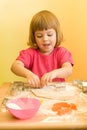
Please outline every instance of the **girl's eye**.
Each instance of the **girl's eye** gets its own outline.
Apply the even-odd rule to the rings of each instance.
[[[40,38],[42,37],[42,35],[38,35],[35,37]]]
[[[53,35],[54,34],[48,34],[49,37]]]

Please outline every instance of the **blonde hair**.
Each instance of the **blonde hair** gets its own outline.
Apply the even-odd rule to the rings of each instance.
[[[47,29],[45,30],[52,28],[56,31],[56,40],[57,38],[56,42],[56,46],[59,46],[60,44],[63,40],[63,35],[61,31],[59,22],[57,18],[52,12],[46,10],[42,10],[44,11],[41,11],[34,15],[31,21],[29,31],[29,40],[28,45],[32,47],[38,48],[37,44],[35,42],[35,32],[38,30],[42,30]]]

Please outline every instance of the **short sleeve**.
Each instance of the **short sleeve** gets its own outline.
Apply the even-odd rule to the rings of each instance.
[[[68,62],[73,66],[74,64],[72,57],[72,56],[71,52],[66,49],[67,48],[61,47],[59,51],[59,55],[60,59],[59,57],[60,61],[60,67],[63,63]]]
[[[30,50],[23,50],[19,52],[19,56],[15,59],[18,60],[19,60],[25,64],[23,65],[27,68],[30,68],[31,66],[32,60],[31,56],[32,54],[28,51]]]

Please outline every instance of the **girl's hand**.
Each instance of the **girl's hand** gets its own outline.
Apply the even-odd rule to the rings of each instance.
[[[63,64],[61,68],[57,69],[54,70],[50,72],[43,75],[41,79],[41,85],[43,86],[48,84],[48,82],[52,82],[53,79],[58,78],[65,78],[69,77],[72,73],[72,65],[69,63],[67,62]]]
[[[45,86],[46,85],[47,86],[50,81],[51,83],[53,79],[56,78],[56,71],[51,71],[51,72],[44,74],[41,79],[41,86]]]
[[[39,88],[41,85],[40,84],[40,80],[38,76],[31,72],[31,74],[30,72],[28,76],[27,74],[27,80],[30,86],[31,87],[35,88]]]

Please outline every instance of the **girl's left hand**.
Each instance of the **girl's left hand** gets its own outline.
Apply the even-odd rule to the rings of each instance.
[[[51,83],[53,79],[56,78],[56,72],[55,71],[51,71],[51,72],[44,74],[41,78],[41,86],[45,86],[46,85],[47,86],[50,81]]]

